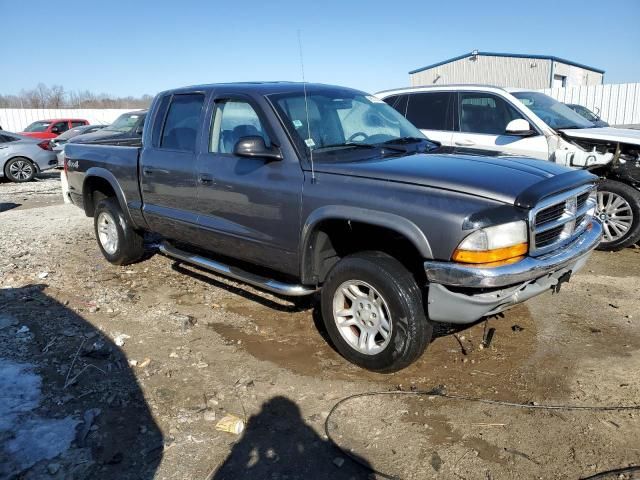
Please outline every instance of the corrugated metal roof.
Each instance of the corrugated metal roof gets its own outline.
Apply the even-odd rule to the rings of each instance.
[[[549,60],[571,65],[598,73],[605,74],[604,70],[599,69],[582,64],[557,57],[547,55],[525,54],[515,54],[491,52],[477,52],[478,57],[479,56],[510,57],[517,58],[525,58]],[[410,71],[409,74],[413,74],[436,67],[452,62],[470,57],[474,55],[474,52],[470,52],[465,54],[455,57],[430,65]]]

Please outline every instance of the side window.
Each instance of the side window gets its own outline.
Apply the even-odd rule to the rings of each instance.
[[[477,93],[460,93],[460,132],[494,135],[504,135],[507,124],[512,120],[522,118],[522,116],[516,109],[503,99],[494,95],[479,92]]]
[[[169,108],[165,121],[160,144],[160,148],[184,151],[195,151],[196,145],[196,140],[201,112],[204,102],[204,95],[200,94],[179,94],[173,96]]]
[[[226,100],[228,101],[217,102],[214,111],[210,141],[210,152],[229,154],[233,153],[235,145],[241,138],[249,136],[259,136],[263,138],[267,146],[270,146],[270,141],[264,129],[256,112],[249,103],[239,100]]]
[[[395,108],[395,105],[400,97],[399,95],[392,95],[394,96],[390,96],[383,99],[387,104],[394,108]]]
[[[65,132],[69,129],[69,124],[66,120],[62,122],[56,122],[52,127],[52,132],[55,127],[57,130],[56,134],[57,133],[59,134]]]
[[[72,128],[73,128],[81,126],[84,126],[86,123],[82,121],[73,121],[71,122]]]
[[[453,131],[452,110],[452,99],[454,94],[449,92],[434,92],[432,93],[416,93],[409,95],[406,118],[420,129],[444,131]]]

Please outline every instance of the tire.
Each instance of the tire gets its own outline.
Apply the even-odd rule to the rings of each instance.
[[[27,157],[16,157],[9,160],[5,165],[4,171],[6,178],[15,183],[22,183],[30,181],[35,177],[37,170],[34,164]]]
[[[144,257],[144,243],[143,236],[134,230],[127,221],[116,199],[112,198],[100,200],[95,209],[94,216],[94,229],[99,248],[106,259],[111,263],[117,265],[125,265],[137,262]]]
[[[597,194],[596,215],[603,225],[604,235],[598,249],[606,251],[616,251],[631,246],[640,240],[640,191],[622,182],[606,179],[600,183]]]
[[[432,337],[433,327],[426,316],[423,304],[423,294],[414,277],[398,260],[382,252],[362,252],[344,258],[331,270],[321,291],[321,303],[322,317],[328,334],[338,352],[349,361],[365,369],[383,373],[390,373],[403,369],[420,357]],[[354,296],[354,284],[360,294],[367,294],[367,298]],[[369,339],[363,347],[358,344],[364,339]],[[362,337],[364,331],[368,331],[368,336]],[[343,312],[344,315],[337,315],[333,312]],[[338,326],[339,322],[347,325]]]

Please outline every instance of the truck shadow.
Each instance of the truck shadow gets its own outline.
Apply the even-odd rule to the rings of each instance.
[[[366,479],[371,472],[368,461],[358,457],[359,464],[343,455],[327,440],[322,439],[303,419],[299,408],[293,401],[285,397],[277,396],[264,403],[260,412],[250,418],[240,441],[235,444],[226,460],[207,480],[236,480],[281,479],[297,480],[310,479]]]
[[[4,406],[0,406],[3,417],[0,422],[0,477],[19,478],[132,479],[153,480],[163,453],[163,436],[151,413],[141,389],[123,351],[90,322],[46,294],[44,285],[30,285],[18,288],[0,289],[0,369],[2,373],[0,397]],[[32,386],[26,391],[25,377],[33,379]],[[25,394],[31,401],[25,404]],[[21,373],[12,376],[11,371]]]

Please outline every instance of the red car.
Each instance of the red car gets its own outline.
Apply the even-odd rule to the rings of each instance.
[[[55,138],[60,134],[72,128],[85,125],[89,125],[89,121],[82,119],[53,119],[49,120],[43,120],[34,122],[27,127],[23,132],[20,132],[21,135],[38,138],[47,139]]]

